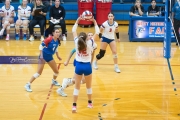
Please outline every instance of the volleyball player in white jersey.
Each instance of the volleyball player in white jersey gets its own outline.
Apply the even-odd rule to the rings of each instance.
[[[114,15],[111,11],[108,15],[108,20],[103,23],[100,28],[100,39],[102,36],[102,39],[99,53],[100,54],[96,55],[96,59],[93,63],[93,65],[94,69],[98,69],[97,62],[99,60],[105,55],[106,49],[108,45],[110,46],[113,56],[114,64],[114,68],[115,72],[119,73],[121,72],[118,66],[118,61],[117,50],[116,45],[115,38],[114,34],[116,33],[117,40],[118,42],[120,41],[118,29],[118,24],[115,20],[114,22]]]
[[[57,91],[57,93],[63,97],[67,97],[67,95],[68,94],[64,93],[64,91],[66,88],[75,84],[75,76],[74,74],[73,78],[64,78],[62,84],[62,85]],[[70,53],[67,60],[64,62],[65,67],[66,66],[68,65],[71,58],[76,51],[75,47]],[[92,35],[94,34],[90,32],[87,34],[87,40],[93,40],[93,42],[96,35],[97,37],[97,34]],[[97,48],[97,44],[94,42],[95,45],[93,46],[96,48],[93,48],[92,58],[91,59],[91,63],[92,63],[94,55],[95,49]],[[84,78],[84,76],[83,76],[81,82],[81,84],[87,83],[86,82]],[[96,28],[99,32],[98,27],[96,21],[95,23],[94,21],[94,26],[97,26]],[[74,58],[74,64],[73,62],[75,68],[76,66],[76,61]]]
[[[27,5],[28,1],[27,0],[23,0],[21,5],[19,6],[18,7],[18,21],[17,19],[15,27],[16,29],[16,40],[19,40],[19,30],[22,25],[23,29],[23,34],[24,32],[23,36],[23,40],[26,40],[27,39],[26,34],[29,22],[29,19],[31,11],[31,7]]]
[[[14,15],[15,17],[14,7],[10,5],[10,0],[6,0],[5,3],[6,4],[2,7],[1,11],[1,15],[3,18],[2,22],[3,26],[2,24],[3,27],[0,32],[0,36],[3,35],[5,29],[6,29],[7,37],[6,35],[6,40],[9,40],[9,34],[10,24],[14,23]]]
[[[79,21],[83,18],[79,17],[74,25],[72,29],[73,36],[74,36],[76,52],[76,58],[75,56],[76,61],[75,74],[75,86],[73,94],[73,102],[72,113],[76,113],[76,105],[80,88],[81,80],[83,76],[83,74],[86,80],[86,84],[88,100],[88,106],[86,107],[92,108],[92,90],[91,86],[92,80],[92,74],[91,59],[94,46],[95,45],[93,40],[88,40],[86,39],[87,37],[86,33],[82,32],[77,37],[77,33],[76,31]],[[98,37],[99,33],[99,31],[96,31],[97,33],[94,34],[98,34],[95,37]],[[98,26],[96,24],[95,29],[97,30],[97,29],[99,30]],[[93,17],[92,21],[95,22],[96,22]],[[96,39],[98,38],[94,38]]]

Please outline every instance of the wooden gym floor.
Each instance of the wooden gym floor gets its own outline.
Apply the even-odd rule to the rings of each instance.
[[[172,55],[170,61],[174,79],[172,81],[171,78],[168,66],[167,61],[163,56],[163,46],[162,42],[129,42],[127,34],[128,26],[120,26],[121,42],[117,44],[118,58],[119,66],[121,70],[121,73],[115,73],[113,69],[113,64],[112,55],[110,50],[108,47],[105,57],[98,62],[99,68],[98,70],[93,70],[93,80],[92,84],[93,94],[93,101],[94,109],[87,109],[87,98],[85,85],[81,85],[81,89],[79,94],[79,98],[77,104],[77,114],[71,114],[72,101],[72,97],[74,86],[66,89],[65,91],[68,95],[68,97],[62,97],[56,94],[56,90],[58,87],[51,85],[52,71],[48,65],[46,65],[41,76],[33,82],[32,87],[33,92],[29,93],[25,91],[24,86],[37,69],[37,65],[35,64],[24,65],[0,64],[0,120],[69,120],[101,120],[99,119],[108,120],[180,120],[180,75],[180,50],[173,42],[171,51]],[[11,40],[7,42],[4,40],[0,40],[0,56],[24,56],[39,55],[38,47],[40,43],[39,39],[32,42],[20,40],[19,41]],[[74,47],[73,39],[71,33],[70,33],[72,26],[68,26],[68,40],[62,44],[59,48],[59,53],[63,60],[59,62],[55,56],[54,57],[57,63],[61,63],[65,61],[70,52]],[[63,64],[61,64],[60,69],[60,73],[57,80],[62,83],[63,78],[72,77],[74,73],[73,61],[74,55],[69,64],[66,68]],[[94,28],[80,28],[79,26],[78,30],[87,32],[90,31],[94,32]],[[95,53],[99,53],[99,46]],[[95,42],[99,45],[99,41]],[[172,82],[176,83],[173,86]]]

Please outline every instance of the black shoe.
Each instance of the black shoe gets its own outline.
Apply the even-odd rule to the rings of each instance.
[[[178,43],[176,43],[176,46],[178,46]]]

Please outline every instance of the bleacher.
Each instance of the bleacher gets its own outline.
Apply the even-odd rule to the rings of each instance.
[[[114,0],[113,4],[112,5],[112,10],[115,15],[115,20],[118,21],[127,21],[127,24],[130,18],[129,13],[130,8],[134,5],[134,0],[123,0],[125,1],[124,4],[120,4],[120,0]],[[74,21],[77,19],[78,15],[78,5],[77,0],[75,3],[74,1],[76,0],[63,0],[64,3],[60,5],[64,6],[64,7],[66,11],[66,16],[65,18],[67,22],[65,23],[70,24],[74,24]],[[151,0],[144,0],[143,5],[145,9],[144,15],[146,15],[147,10]],[[18,7],[20,3],[15,1],[11,3],[11,6],[12,4],[17,12]],[[164,3],[163,5],[162,0],[157,0],[157,6],[164,6]],[[94,9],[93,13],[95,17],[96,15],[96,7],[94,4]],[[0,3],[0,6],[1,8],[4,4],[5,3]],[[49,13],[47,13],[47,19],[49,19]],[[32,6],[32,4],[30,4],[28,5]],[[119,22],[117,23],[121,24],[121,22]]]

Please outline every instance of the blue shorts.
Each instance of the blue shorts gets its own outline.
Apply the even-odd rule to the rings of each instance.
[[[51,62],[49,61],[53,60],[53,55],[51,54],[47,54],[43,52],[43,59],[47,62]]]
[[[73,63],[74,67],[76,67],[76,60],[75,58]]]
[[[84,74],[86,76],[90,75],[91,73],[92,75],[92,70],[91,63],[90,62],[86,63],[76,61],[75,73],[79,75],[83,75]]]
[[[109,44],[113,41],[115,40],[113,39],[109,39],[105,37],[102,37],[102,42],[105,42]]]

